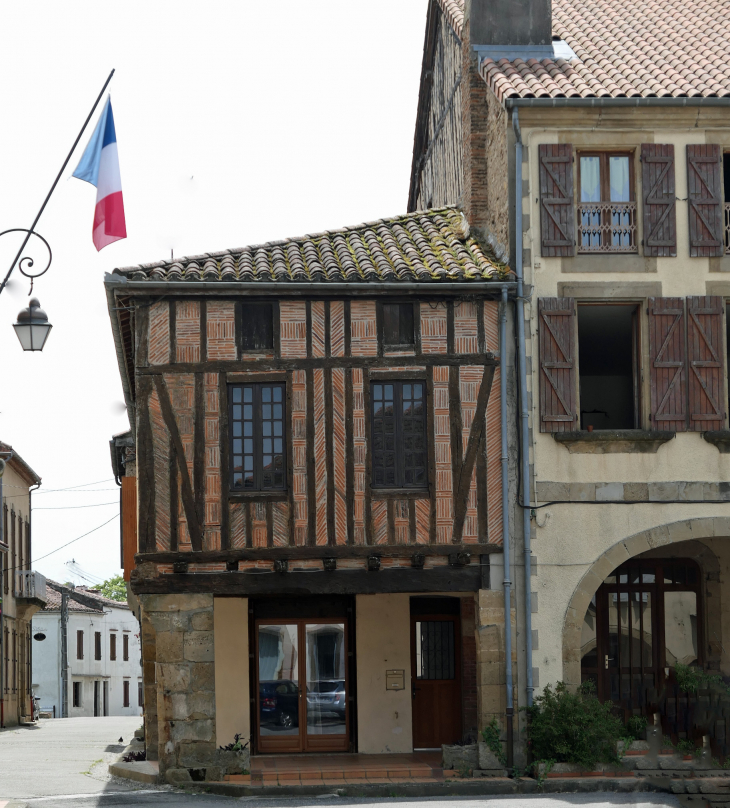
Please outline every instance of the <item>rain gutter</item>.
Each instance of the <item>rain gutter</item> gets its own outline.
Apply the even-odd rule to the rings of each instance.
[[[730,107],[730,97],[655,97],[582,97],[546,98],[511,98],[505,99],[504,104],[507,109],[515,109],[521,107],[545,108],[556,107],[578,107],[583,108],[598,107],[602,108],[641,107]]]

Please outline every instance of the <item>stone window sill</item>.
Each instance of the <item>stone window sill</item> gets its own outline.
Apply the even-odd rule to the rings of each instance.
[[[554,439],[565,446],[570,453],[604,454],[611,453],[656,453],[661,445],[674,438],[676,433],[672,431],[620,430],[594,430],[590,432],[583,430],[571,432],[553,433]]]
[[[730,430],[718,430],[714,431],[707,431],[703,433],[704,440],[716,446],[720,453],[730,453]]]

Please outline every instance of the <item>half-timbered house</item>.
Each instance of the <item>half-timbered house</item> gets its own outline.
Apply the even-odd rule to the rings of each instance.
[[[124,552],[133,603],[141,609],[147,751],[171,781],[203,767],[209,780],[222,774],[215,750],[238,735],[251,740],[252,753],[325,751],[404,752],[474,737],[484,720],[478,699],[491,688],[501,694],[499,640],[475,630],[477,613],[499,612],[501,580],[490,590],[490,554],[503,544],[503,519],[498,326],[501,296],[513,288],[508,272],[455,208],[443,208],[300,238],[116,270],[106,278],[109,306],[136,453],[120,445],[115,463],[123,484]]]

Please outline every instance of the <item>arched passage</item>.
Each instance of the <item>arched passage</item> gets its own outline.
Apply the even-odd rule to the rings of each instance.
[[[672,546],[682,543],[684,549],[701,562],[703,568],[718,579],[708,581],[708,587],[715,589],[719,607],[719,564],[713,550],[699,541],[721,537],[730,537],[730,517],[704,517],[679,521],[644,530],[617,542],[600,556],[583,576],[574,591],[566,611],[563,630],[563,681],[576,687],[581,681],[581,635],[584,618],[591,600],[601,584],[612,571],[630,559],[643,554],[653,555],[657,552],[672,555]],[[716,627],[710,626],[708,634],[711,643],[717,642],[718,652],[722,646],[719,623]],[[719,622],[719,608],[714,616]]]

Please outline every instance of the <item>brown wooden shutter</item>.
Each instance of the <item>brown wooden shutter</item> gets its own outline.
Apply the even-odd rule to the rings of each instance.
[[[81,630],[77,630],[77,659],[81,661],[84,657],[83,648],[84,650],[84,632]]]
[[[670,144],[642,144],[641,151],[643,197],[643,235],[644,255],[668,257],[677,255],[676,227],[676,201],[674,155],[674,146]]]
[[[689,429],[695,431],[717,430],[725,428],[725,402],[723,316],[723,300],[719,297],[700,297],[687,298],[687,337],[689,405]]]
[[[719,145],[715,144],[687,145],[688,199],[690,242],[690,257],[714,257],[724,255],[723,237],[723,218],[721,186],[721,153]]]
[[[573,148],[571,144],[544,144],[539,146],[540,190],[541,234],[541,254],[546,257],[565,256],[573,256],[575,251],[574,242],[573,175]]]
[[[649,298],[648,314],[649,332],[649,342],[651,429],[658,430],[687,431],[686,359],[685,354],[685,303],[683,298]]]
[[[538,306],[539,325],[540,377],[540,432],[558,432],[573,431],[578,428],[576,408],[576,381],[575,320],[576,310],[574,298],[540,298]]]

